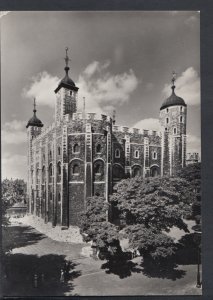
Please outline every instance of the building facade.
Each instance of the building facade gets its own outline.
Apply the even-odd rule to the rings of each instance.
[[[36,109],[34,104],[34,114],[27,124],[28,146],[28,183],[27,187],[29,212],[41,217],[47,222],[51,222],[53,226],[59,225],[66,227],[77,224],[78,213],[84,210],[86,203],[86,198],[95,195],[104,196],[107,202],[109,196],[113,191],[113,186],[120,180],[124,178],[139,176],[147,177],[152,176],[175,175],[178,170],[186,165],[186,129],[187,107],[183,99],[175,95],[174,77],[172,81],[172,92],[170,97],[164,101],[160,109],[160,117],[161,131],[159,132],[126,127],[115,124],[115,120],[108,116],[82,112],[77,111],[78,88],[69,76],[68,56],[66,51],[65,77],[61,81],[55,91],[56,96],[55,115],[54,123],[48,128],[43,131],[43,125],[36,115]]]

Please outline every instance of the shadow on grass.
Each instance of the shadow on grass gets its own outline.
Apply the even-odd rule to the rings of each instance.
[[[45,235],[35,231],[32,227],[28,226],[10,226],[6,227],[3,227],[2,232],[2,244],[3,252],[7,252],[15,248],[18,248],[34,244],[41,240],[41,239],[45,238]]]
[[[178,247],[177,251],[175,255],[175,261],[177,264],[186,265],[193,265],[197,264],[198,258],[198,246],[195,239],[195,235],[194,233],[190,233],[183,236],[178,242]]]
[[[142,273],[146,276],[152,278],[156,278],[169,279],[174,281],[183,277],[186,273],[186,271],[179,269],[178,270],[178,266],[175,262],[169,261],[162,261],[158,263],[154,262],[153,261],[149,259],[145,259],[141,264],[142,269]]]
[[[157,262],[150,258],[143,259],[142,263],[137,263],[130,260],[128,253],[124,253],[117,256],[109,258],[106,263],[101,266],[102,269],[106,269],[106,273],[109,274],[113,273],[118,276],[122,279],[130,276],[134,273],[141,273],[146,276],[152,278],[158,278],[174,280],[180,279],[187,273],[183,270],[179,269],[174,257],[170,259],[165,259]]]
[[[63,296],[67,292],[72,292],[74,286],[72,282],[74,279],[81,275],[81,272],[75,270],[76,264],[72,262],[67,263],[64,255],[47,255],[39,257],[35,255],[14,254],[10,254],[5,256],[4,262],[3,285],[3,295],[8,297],[15,296]]]
[[[114,257],[109,258],[106,263],[104,263],[101,267],[102,269],[106,269],[106,273],[109,274],[113,273],[114,274],[118,276],[122,279],[128,277],[132,275],[132,273],[139,273],[141,272],[141,268],[138,265],[138,264],[131,261],[126,253],[122,253]]]

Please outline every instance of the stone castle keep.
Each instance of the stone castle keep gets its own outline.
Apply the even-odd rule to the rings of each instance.
[[[65,69],[65,76],[55,90],[56,98],[54,123],[49,128],[42,130],[43,124],[37,117],[34,103],[34,115],[27,123],[28,149],[28,201],[29,212],[36,215],[53,224],[62,226],[77,225],[78,213],[84,209],[87,197],[94,195],[104,196],[106,200],[112,192],[114,184],[123,178],[132,177],[140,175],[144,177],[151,176],[173,175],[186,164],[186,127],[187,107],[183,99],[175,95],[174,77],[172,81],[172,89],[171,96],[165,100],[160,108],[160,118],[161,132],[135,129],[115,125],[115,120],[108,116],[82,112],[77,112],[77,100],[78,88],[69,76],[68,56],[66,48]]]

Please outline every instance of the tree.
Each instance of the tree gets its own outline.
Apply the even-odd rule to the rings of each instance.
[[[6,217],[6,213],[7,209],[11,207],[14,204],[18,202],[26,202],[26,182],[25,184],[24,180],[18,179],[12,180],[14,179],[8,180],[10,179],[4,179],[2,182],[2,220],[4,225],[7,225],[9,222],[8,218]]]
[[[194,200],[194,194],[189,188],[189,183],[185,180],[180,178],[166,177],[145,178],[135,177],[135,178],[124,180],[117,184],[115,193],[111,196],[110,202],[112,206],[112,211],[117,210],[117,216],[123,222],[120,222],[124,234],[129,239],[131,247],[137,248],[144,257],[148,256],[155,260],[164,258],[174,254],[176,246],[174,243],[173,239],[166,234],[174,226],[184,230],[186,232],[188,232],[187,225],[183,220],[183,216],[191,211],[191,204]]]
[[[195,194],[193,203],[192,204],[192,209],[190,214],[190,218],[194,220],[199,224],[201,220],[201,163],[194,163],[196,164],[191,164],[182,169],[178,172],[178,176],[181,178],[185,179],[190,185],[189,187],[191,192]]]
[[[168,232],[172,226],[176,226],[180,229],[187,230],[186,224],[182,221],[182,216],[190,210],[190,205],[194,196],[192,192],[189,189],[189,184],[184,179],[165,177],[147,178],[135,177],[135,178],[124,180],[117,184],[116,191],[111,197],[110,201],[113,207],[118,209],[120,218],[124,220],[127,225],[142,224],[147,228],[151,228],[154,230],[163,230]]]
[[[95,196],[87,199],[87,204],[85,212],[80,214],[79,225],[80,229],[85,241],[93,241],[99,250],[105,252],[109,250],[116,252],[117,246],[119,246],[118,232],[118,228],[113,224],[107,221],[107,213],[109,206],[103,197]]]
[[[129,238],[130,246],[138,249],[143,257],[148,256],[154,259],[163,258],[173,254],[176,247],[172,238],[165,233],[175,226],[188,232],[187,226],[183,220],[183,215],[188,214],[191,208],[191,204],[193,201],[194,194],[189,188],[189,184],[186,180],[179,178],[160,177],[154,178],[147,178],[135,177],[135,178],[123,180],[117,184],[115,193],[110,198],[109,204],[105,202],[105,198],[96,196],[87,199],[87,207],[85,212],[81,214],[80,223],[81,231],[86,234],[85,240],[95,242],[99,249],[111,249],[115,253],[119,252],[119,239],[121,235]],[[112,219],[110,223],[106,221],[106,212],[111,205],[112,214],[112,218],[116,210],[119,223]]]

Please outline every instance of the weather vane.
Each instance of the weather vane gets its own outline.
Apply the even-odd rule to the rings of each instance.
[[[36,110],[36,98],[34,98],[34,110],[33,110],[35,114]]]
[[[70,58],[69,60],[68,53],[69,48],[67,46],[65,49],[66,53],[66,57],[63,59],[65,59],[66,67],[68,67],[68,62],[72,60]]]
[[[172,75],[172,79],[173,87],[175,82],[176,81],[176,77],[177,75],[175,71],[173,71]]]

